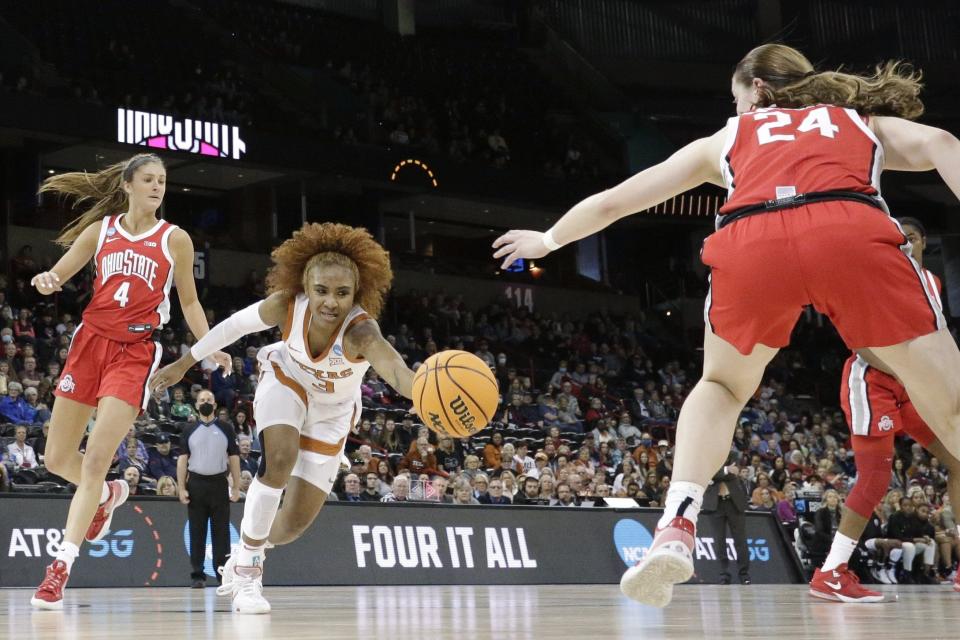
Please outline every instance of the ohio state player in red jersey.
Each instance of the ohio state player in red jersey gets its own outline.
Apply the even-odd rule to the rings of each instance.
[[[923,114],[918,75],[896,63],[883,64],[869,77],[830,71],[818,73],[799,51],[777,43],[752,49],[736,66],[730,84],[739,115],[714,135],[692,142],[663,162],[577,204],[546,233],[512,229],[493,243],[505,266],[519,258],[534,259],[595,232],[636,211],[642,211],[707,181],[727,188],[730,198],[717,220],[717,232],[706,239],[701,258],[711,269],[711,285],[705,305],[704,371],[700,380],[683,405],[678,423],[673,479],[652,545],[643,560],[625,572],[620,587],[627,596],[649,605],[664,606],[672,600],[673,586],[692,577],[696,522],[706,485],[726,459],[739,414],[760,383],[767,364],[787,342],[803,306],[812,305],[829,317],[848,346],[879,360],[903,382],[919,412],[949,451],[960,454],[960,355],[927,282],[904,250],[910,245],[878,196],[880,172],[885,169],[916,171],[937,169],[954,194],[960,195],[960,141],[948,132],[909,121]],[[840,570],[847,592],[857,587],[853,573]]]
[[[64,587],[83,539],[94,542],[107,533],[114,510],[126,500],[129,490],[125,481],[103,482],[115,451],[148,400],[147,380],[159,364],[161,352],[151,335],[169,320],[169,293],[175,282],[184,316],[192,332],[199,337],[206,334],[209,326],[197,297],[193,277],[193,245],[187,233],[155,216],[165,192],[166,174],[162,161],[155,154],[140,154],[95,174],[67,173],[47,178],[40,190],[74,197],[77,203],[92,199],[96,204],[65,228],[57,242],[69,249],[50,271],[36,275],[30,283],[41,293],[49,296],[93,258],[96,269],[93,296],[72,339],[69,355],[57,388],[45,458],[47,468],[77,485],[68,515],[63,544],[31,601],[36,608],[62,609]],[[95,408],[98,414],[83,455],[77,451]],[[219,353],[217,362],[229,366],[229,358]]]
[[[850,582],[839,579],[860,539],[875,508],[886,493],[891,480],[895,434],[906,433],[927,450],[939,458],[949,473],[947,486],[952,504],[960,504],[960,462],[945,447],[919,416],[902,384],[877,362],[870,363],[867,357],[854,354],[845,362],[841,386],[841,405],[851,429],[851,444],[857,469],[857,478],[844,506],[839,528],[823,566],[817,569],[810,584],[810,594],[819,598],[844,602],[882,602],[883,594],[857,586],[850,590]],[[926,233],[922,223],[913,218],[900,218],[899,222],[911,245],[911,255],[935,294],[935,300],[940,309],[940,280],[931,272],[923,268],[923,252],[926,246]],[[931,572],[935,547],[931,544],[926,547],[923,570],[915,565],[914,559],[917,549],[913,542],[907,541],[903,543],[903,579],[912,580],[911,568],[921,581],[932,584],[937,582]],[[954,583],[954,590],[960,591],[960,571]]]

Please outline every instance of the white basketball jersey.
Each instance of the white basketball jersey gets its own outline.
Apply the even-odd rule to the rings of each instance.
[[[318,357],[312,357],[309,346],[308,335],[312,319],[307,296],[300,293],[289,305],[287,320],[283,329],[283,341],[262,348],[258,354],[261,368],[272,367],[279,377],[289,378],[303,389],[308,399],[307,404],[332,405],[359,402],[361,395],[361,386],[366,372],[370,365],[365,359],[353,360],[346,355],[343,344],[344,336],[352,326],[371,317],[359,306],[352,308]]]

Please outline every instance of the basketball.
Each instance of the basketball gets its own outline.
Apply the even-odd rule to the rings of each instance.
[[[499,402],[499,391],[498,384],[486,362],[471,353],[455,350],[448,350],[435,354],[427,359],[416,372],[413,382],[413,402],[425,425],[435,432],[459,438],[471,436],[484,428],[492,421]]]

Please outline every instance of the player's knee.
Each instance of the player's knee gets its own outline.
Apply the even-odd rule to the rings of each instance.
[[[866,519],[870,518],[876,506],[882,500],[889,482],[889,473],[884,477],[865,478],[862,472],[858,478],[845,503],[846,507],[855,513]],[[879,476],[883,474],[875,474]]]
[[[66,466],[68,462],[68,457],[70,453],[61,447],[49,445],[53,443],[48,443],[44,458],[44,463],[49,472],[59,475],[62,475],[66,470]]]
[[[286,443],[277,444],[275,443],[263,451],[258,469],[258,476],[262,478],[283,480],[289,476],[295,464],[300,451],[297,446]]]
[[[88,449],[84,454],[81,470],[83,474],[87,474],[106,475],[113,460],[114,451],[102,451],[95,449]]]
[[[721,376],[709,375],[705,374],[701,382],[715,385],[719,387],[737,401],[745,405],[749,400],[753,392],[747,392],[740,388],[740,386],[729,380],[725,379]]]
[[[857,480],[845,503],[846,507],[864,518],[870,518],[876,505],[880,503],[888,489],[892,474],[890,464],[881,456],[865,456],[858,460],[858,469]]]

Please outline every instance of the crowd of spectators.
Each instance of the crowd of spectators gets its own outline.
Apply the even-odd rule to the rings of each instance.
[[[329,124],[333,138],[347,144],[364,143],[412,149],[431,154],[445,154],[458,161],[479,160],[496,167],[536,166],[544,175],[556,178],[598,174],[598,149],[568,121],[566,106],[555,88],[550,85],[518,49],[516,30],[454,33],[418,28],[417,36],[407,37],[384,31],[379,25],[333,16],[309,7],[241,0],[215,0],[208,9],[224,24],[229,24],[249,47],[286,64],[308,68],[336,81],[351,92],[358,102],[352,116],[342,119],[332,118]],[[252,22],[260,26],[255,30],[242,28]]]
[[[412,368],[440,349],[472,351],[489,365],[500,385],[501,405],[492,426],[470,438],[458,439],[431,432],[409,410],[411,406],[371,370],[362,386],[364,413],[347,440],[343,469],[333,493],[342,500],[435,501],[459,504],[601,504],[605,497],[631,497],[642,505],[659,506],[670,483],[676,415],[699,375],[698,355],[653,316],[618,318],[599,312],[579,320],[538,314],[503,302],[472,310],[460,295],[412,293],[392,296],[382,320],[384,333]],[[812,397],[795,389],[809,390],[813,376],[835,376],[836,354],[827,355],[830,337],[810,337],[833,330],[808,313],[797,333],[807,350],[815,342],[823,347],[817,357],[788,350],[779,355],[740,418],[733,439],[741,479],[753,509],[771,511],[788,527],[797,524],[796,497],[835,493],[839,505],[857,479],[845,418],[831,397]],[[26,249],[20,251],[0,284],[0,406],[4,487],[67,486],[44,472],[42,464],[53,394],[88,286],[83,279],[55,298],[39,298],[24,284],[39,268]],[[257,348],[277,339],[276,331],[250,336],[231,346],[233,369],[225,375],[198,364],[181,385],[153,400],[117,452],[113,472],[127,479],[138,493],[177,494],[172,472],[183,426],[197,419],[195,396],[205,387],[214,391],[221,419],[233,424],[240,438],[242,491],[256,472],[259,444],[252,418]],[[882,535],[894,536],[903,527],[889,525],[910,501],[933,530],[939,569],[949,571],[960,550],[946,488],[946,469],[913,441],[898,437],[889,498],[877,512]],[[206,303],[210,322],[220,320],[254,295],[252,291],[215,291]],[[171,362],[192,345],[194,338],[174,321],[159,334],[164,363]],[[819,545],[827,545],[839,521],[826,515],[816,519]],[[910,536],[925,528],[911,525],[903,535]]]
[[[515,31],[470,34],[437,32],[404,37],[385,31],[381,25],[334,16],[316,9],[276,2],[221,0],[204,2],[202,12],[180,3],[166,3],[146,21],[121,0],[105,0],[94,13],[81,6],[42,0],[27,4],[10,16],[12,26],[35,45],[40,58],[0,69],[0,87],[20,93],[69,98],[96,105],[122,106],[300,135],[306,132],[343,143],[406,149],[504,168],[535,170],[548,177],[596,176],[601,168],[599,149],[581,130],[556,88],[551,86],[518,49]],[[278,76],[269,72],[270,65],[284,65],[290,70],[288,92],[303,92],[294,79],[306,68],[317,100],[276,99]],[[149,35],[190,31],[196,36],[168,39]],[[44,63],[52,64],[58,74],[55,81],[41,69]]]
[[[86,7],[41,0],[21,6],[8,16],[12,25],[36,47],[41,59],[55,67],[59,78],[53,80],[26,59],[16,68],[16,84],[11,83],[12,89],[52,97],[66,97],[96,105],[122,106],[249,126],[266,110],[241,65],[232,64],[222,56],[210,55],[213,38],[200,31],[195,38],[155,38],[156,33],[178,33],[191,21],[191,13],[185,6],[169,4],[146,20],[122,0],[104,0],[94,13]]]

